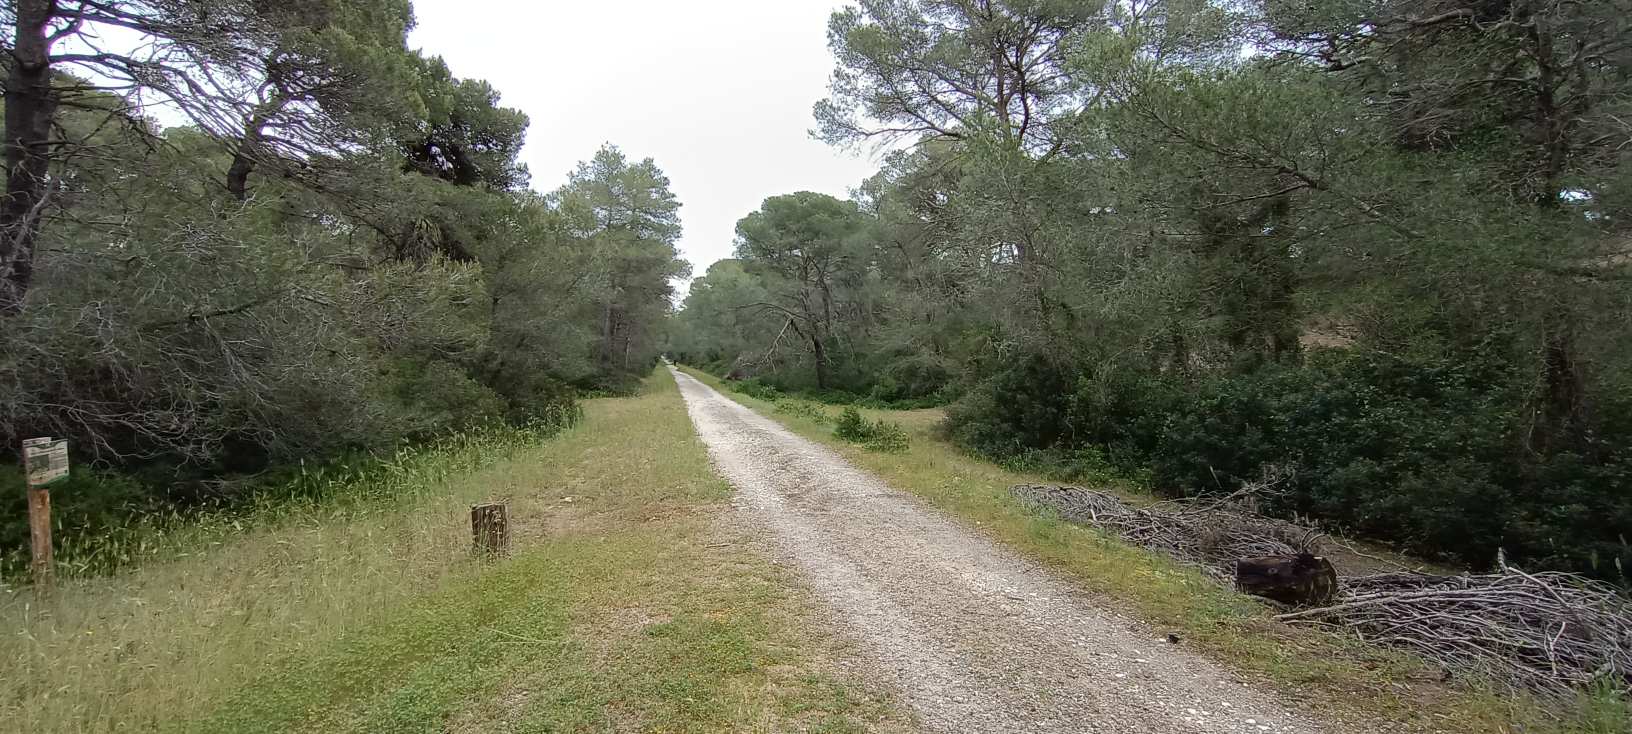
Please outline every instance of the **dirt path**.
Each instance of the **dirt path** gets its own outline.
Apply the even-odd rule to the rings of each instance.
[[[749,523],[767,535],[787,563],[795,565],[877,669],[872,672],[894,687],[928,730],[947,732],[1132,732],[1155,734],[1182,732],[1316,732],[1324,729],[1212,664],[1167,643],[1157,634],[1095,607],[1090,598],[1021,557],[969,531],[845,462],[841,457],[734,402],[687,375],[675,373],[694,423],[720,471],[738,489],[737,501]]]

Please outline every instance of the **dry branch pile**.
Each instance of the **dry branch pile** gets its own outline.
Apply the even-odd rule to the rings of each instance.
[[[1470,576],[1443,576],[1409,573],[1345,577],[1333,604],[1278,615],[1283,622],[1339,627],[1376,643],[1407,649],[1451,672],[1481,676],[1551,695],[1569,695],[1578,688],[1603,683],[1632,693],[1632,601],[1613,587],[1571,574],[1551,572],[1530,574],[1504,565],[1500,573]],[[1097,526],[1127,542],[1198,566],[1221,582],[1228,582],[1237,559],[1318,551],[1324,539],[1317,531],[1250,513],[1251,493],[1262,485],[1211,503],[1169,503],[1144,509],[1131,507],[1112,495],[1082,488],[1045,485],[1015,485],[1010,491],[1030,507],[1052,512],[1069,521]]]
[[[1500,573],[1472,576],[1441,576],[1403,573],[1344,578],[1337,604],[1278,615],[1279,620],[1340,626],[1372,641],[1409,649],[1448,670],[1478,672],[1517,686],[1566,695],[1574,688],[1604,682],[1625,689],[1632,684],[1632,604],[1614,588],[1570,574],[1549,572],[1530,574],[1508,567]]]
[[[1054,512],[1063,519],[1108,530],[1127,543],[1168,555],[1182,562],[1194,564],[1215,578],[1225,582],[1233,577],[1236,560],[1247,557],[1292,555],[1316,550],[1321,534],[1312,530],[1236,509],[1249,493],[1237,493],[1210,503],[1165,503],[1147,509],[1133,508],[1112,495],[1082,488],[1047,485],[1015,485],[1010,491],[1030,507]]]

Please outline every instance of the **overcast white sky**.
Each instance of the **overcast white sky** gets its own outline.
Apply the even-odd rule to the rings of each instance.
[[[679,248],[699,276],[716,260],[731,256],[735,222],[771,195],[807,190],[841,196],[876,169],[876,161],[834,149],[809,137],[812,104],[824,96],[833,62],[826,48],[826,21],[841,0],[605,0],[586,2],[523,0],[414,0],[418,23],[410,44],[446,59],[455,75],[486,79],[502,93],[502,104],[525,111],[532,120],[522,158],[530,167],[533,188],[547,192],[564,183],[567,172],[606,142],[614,143],[633,159],[652,157],[667,174],[680,201],[684,232]]]

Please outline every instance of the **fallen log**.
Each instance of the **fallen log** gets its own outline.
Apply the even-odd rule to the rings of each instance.
[[[1235,585],[1239,591],[1296,607],[1317,606],[1329,603],[1338,589],[1336,570],[1327,559],[1307,553],[1238,559],[1235,568]]]

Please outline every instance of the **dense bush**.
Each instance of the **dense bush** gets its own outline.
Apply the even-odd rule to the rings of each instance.
[[[391,371],[388,399],[401,406],[399,424],[393,433],[419,441],[451,428],[458,428],[493,420],[507,413],[511,406],[490,388],[478,382],[457,366],[442,362],[422,362],[403,360]]]
[[[518,426],[536,423],[570,425],[581,417],[582,409],[578,402],[578,392],[569,385],[541,371],[502,373],[490,381],[493,387],[505,400],[504,416],[507,422]]]
[[[755,378],[743,380],[731,380],[726,383],[730,389],[757,399],[774,402],[782,398],[782,392],[773,385],[767,384]]]
[[[907,410],[934,407],[946,404],[949,391],[943,390],[931,395],[912,398],[882,398],[877,392],[865,394],[834,388],[822,390],[805,389],[776,382],[763,378],[756,377],[744,379],[725,379],[724,384],[731,390],[758,399],[773,402],[789,397],[835,406],[856,406],[873,409]]]
[[[897,424],[880,420],[870,421],[861,415],[856,407],[846,407],[835,425],[834,436],[843,440],[861,444],[871,450],[894,453],[902,452],[908,449],[910,440],[904,429]]]
[[[1520,378],[1475,359],[1409,361],[1380,354],[1316,353],[1303,365],[1267,365],[1243,374],[1219,374],[1185,381],[1122,370],[1099,375],[1079,371],[1069,391],[1071,371],[1034,358],[1000,374],[950,412],[946,428],[961,445],[1027,468],[1096,481],[1149,469],[1150,485],[1171,496],[1229,492],[1277,467],[1292,472],[1280,493],[1266,499],[1264,510],[1280,516],[1308,516],[1342,532],[1386,541],[1411,552],[1483,568],[1491,564],[1499,547],[1520,566],[1575,570],[1624,581],[1632,559],[1624,533],[1632,524],[1632,437],[1617,427],[1621,408],[1601,405],[1599,425],[1570,446],[1539,453],[1525,443],[1530,424],[1513,406],[1524,404]]]
[[[842,411],[834,430],[834,436],[844,440],[854,442],[863,442],[870,436],[870,423],[861,415],[857,409],[850,407]]]
[[[867,397],[880,403],[904,407],[926,407],[945,403],[950,386],[954,381],[952,370],[943,358],[909,354],[888,360],[881,374],[872,384]]]

